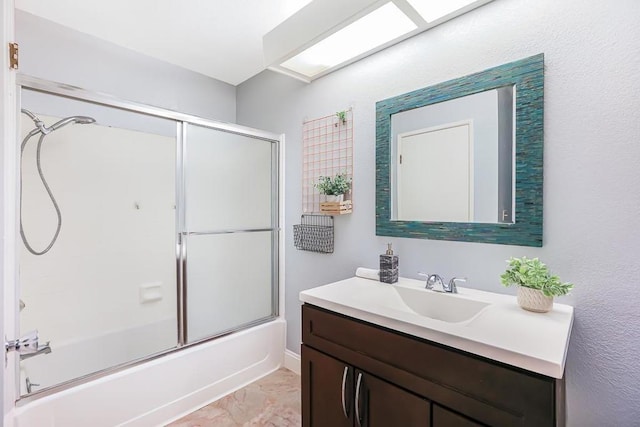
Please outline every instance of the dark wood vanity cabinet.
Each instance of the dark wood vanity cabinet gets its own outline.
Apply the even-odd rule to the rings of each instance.
[[[303,399],[302,406],[305,417],[303,426],[319,426],[352,427],[354,418],[353,397],[353,368],[343,362],[307,347],[303,346],[301,352],[301,357],[304,362],[303,375]]]
[[[305,363],[303,385],[304,389],[303,394],[303,426],[333,426],[337,427],[370,426],[404,426],[425,425],[424,420],[430,420],[430,402],[425,399],[358,369],[339,360],[304,345],[302,351],[302,359]]]
[[[302,309],[302,409],[303,427],[410,427],[415,426],[454,427],[505,426],[556,426],[556,380],[417,338],[305,304]]]

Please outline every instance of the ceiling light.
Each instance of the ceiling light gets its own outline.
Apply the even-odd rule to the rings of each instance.
[[[407,0],[412,7],[428,22],[432,22],[453,12],[461,9],[470,4],[475,2],[475,0]]]
[[[410,19],[394,4],[390,2],[357,20],[290,59],[282,63],[283,67],[304,75],[310,78],[332,67],[347,61],[388,42],[417,28],[416,24]]]
[[[263,47],[266,66],[270,69],[309,82],[326,74],[385,48],[493,0],[313,0],[263,37]]]

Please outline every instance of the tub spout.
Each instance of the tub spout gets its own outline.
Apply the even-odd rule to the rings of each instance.
[[[35,352],[23,354],[20,354],[20,360],[25,360],[38,355],[51,353],[52,350],[50,346],[50,342],[48,342],[43,345],[38,345],[37,349]]]

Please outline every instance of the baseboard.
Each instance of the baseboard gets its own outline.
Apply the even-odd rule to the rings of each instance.
[[[290,350],[286,349],[284,353],[284,367],[295,373],[299,375],[301,374],[301,360],[299,355]]]

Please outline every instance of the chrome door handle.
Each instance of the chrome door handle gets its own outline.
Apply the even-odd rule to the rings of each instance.
[[[349,416],[347,412],[346,403],[346,382],[348,374],[349,368],[348,366],[345,366],[342,379],[341,399],[342,407],[345,418],[349,419]]]
[[[360,399],[361,385],[362,377],[362,373],[359,372],[358,374],[356,387],[355,396],[356,394],[355,411],[356,419],[358,427],[362,427],[361,420],[360,412],[359,409]]]

